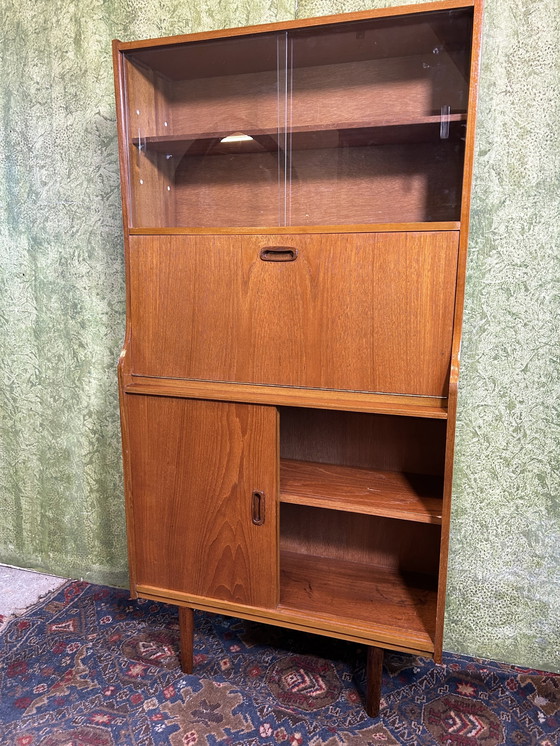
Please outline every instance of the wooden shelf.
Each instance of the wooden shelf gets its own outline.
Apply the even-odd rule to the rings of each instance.
[[[373,567],[360,563],[307,555],[295,552],[280,552],[280,610],[290,610],[291,614],[314,619],[318,627],[321,622],[347,626],[349,631],[364,630],[374,639],[377,634],[382,639],[390,633],[402,647],[433,651],[436,609],[436,582],[431,576],[415,574],[404,574],[378,567]]]
[[[294,150],[366,146],[437,141],[440,137],[441,115],[385,119],[375,121],[339,122],[327,124],[319,128],[315,125],[296,125],[290,128],[291,146]],[[276,127],[255,129],[244,133],[254,138],[249,141],[222,143],[222,139],[233,134],[232,130],[220,130],[133,138],[132,142],[136,147],[169,155],[238,154],[254,152],[279,150],[285,134]],[[467,114],[457,113],[445,117],[450,125],[450,137],[455,139],[462,133]]]
[[[282,502],[413,521],[422,523],[441,524],[443,479],[434,476],[375,470],[337,465],[282,459],[280,465],[280,498]]]

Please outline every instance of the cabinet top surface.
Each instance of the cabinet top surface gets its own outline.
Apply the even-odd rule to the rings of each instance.
[[[155,47],[167,46],[234,36],[242,36],[310,28],[370,19],[408,15],[414,15],[429,12],[475,8],[482,6],[482,0],[437,0],[432,2],[376,9],[288,21],[200,32],[149,39],[124,42],[117,39],[113,42],[116,50],[123,52],[138,50]]]

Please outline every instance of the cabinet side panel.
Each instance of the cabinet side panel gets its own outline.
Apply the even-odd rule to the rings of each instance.
[[[136,580],[138,584],[264,607],[275,607],[278,598],[277,531],[277,412],[270,407],[134,395],[127,395],[132,492],[136,554]],[[255,491],[262,493],[265,504],[259,506],[265,522],[261,526],[253,523],[253,495]]]

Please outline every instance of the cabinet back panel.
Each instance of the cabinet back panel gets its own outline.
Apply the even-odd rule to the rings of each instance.
[[[331,140],[333,146],[298,150],[286,175],[285,190],[283,165],[279,163],[275,137],[269,136],[259,152],[213,153],[212,149],[219,146],[219,140],[207,140],[208,152],[201,155],[196,140],[189,149],[196,154],[169,157],[165,153],[153,151],[139,153],[136,147],[131,148],[134,224],[140,227],[170,226],[205,227],[299,225],[324,225],[454,221],[459,219],[463,157],[463,144],[458,141],[428,142],[352,147],[346,146],[344,134],[333,129],[323,140]]]
[[[363,147],[341,147],[334,149],[300,150],[294,153],[291,181],[288,191],[290,208],[287,222],[291,225],[319,225],[399,222],[458,221],[460,209],[463,148],[462,143],[444,143],[422,143]]]
[[[431,525],[305,506],[282,504],[280,522],[280,550],[361,563],[394,571],[425,573],[436,576],[438,571],[440,526]]]
[[[451,113],[465,112],[467,91],[466,78],[447,54],[439,56],[437,68],[433,63],[434,55],[428,56],[411,56],[296,69],[294,73],[290,126],[312,125],[321,128],[335,122],[374,122],[398,117],[413,120],[427,115],[440,114],[442,105],[450,106]],[[279,120],[277,74],[273,71],[186,81],[174,84],[168,105],[171,112],[172,129],[145,134],[181,134],[243,129],[249,131],[259,127],[277,128]]]
[[[442,475],[444,467],[446,422],[430,419],[312,409],[280,407],[280,452],[281,458],[358,467],[362,468],[423,474]]]
[[[345,390],[445,396],[449,372],[457,249],[456,232],[423,233],[343,234],[272,236],[135,236],[130,239],[132,358],[132,372],[139,375]],[[263,261],[259,257],[263,247],[289,245],[298,254],[295,261]]]
[[[243,226],[276,226],[284,223],[284,194],[280,192],[277,152],[264,151],[260,153],[202,156],[190,156],[183,159],[175,176],[174,197],[176,208],[176,224],[182,226],[210,226],[214,227]]]
[[[129,528],[134,537],[136,582],[140,584],[259,606],[276,606],[278,593],[276,481],[277,469],[277,412],[273,407],[125,394],[124,411],[127,422],[131,471],[132,524]],[[252,493],[256,490],[265,492],[265,524],[257,526],[252,523]]]

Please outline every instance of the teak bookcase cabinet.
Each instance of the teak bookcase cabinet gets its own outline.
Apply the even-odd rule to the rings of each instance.
[[[180,606],[182,667],[192,670],[193,609],[201,609],[354,641],[368,646],[367,712],[377,713],[384,648],[441,657],[460,335],[473,149],[480,18],[480,3],[449,1],[147,41],[114,43],[127,276],[127,331],[119,368],[132,594]]]

